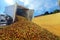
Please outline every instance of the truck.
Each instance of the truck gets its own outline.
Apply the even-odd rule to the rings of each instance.
[[[29,20],[30,22],[32,20],[34,11],[33,9],[29,9],[23,6],[19,5],[17,3],[6,7],[5,9],[5,13],[9,15],[13,18],[13,23],[15,20],[15,16],[17,15],[22,16]]]

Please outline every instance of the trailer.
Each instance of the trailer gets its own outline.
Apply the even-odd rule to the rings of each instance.
[[[22,16],[26,18],[30,21],[32,20],[33,16],[33,15],[34,10],[33,9],[29,9],[23,6],[17,4],[17,3],[6,7],[5,10],[4,14],[5,13],[9,15],[13,18],[13,23],[15,20],[15,16],[17,15]]]

